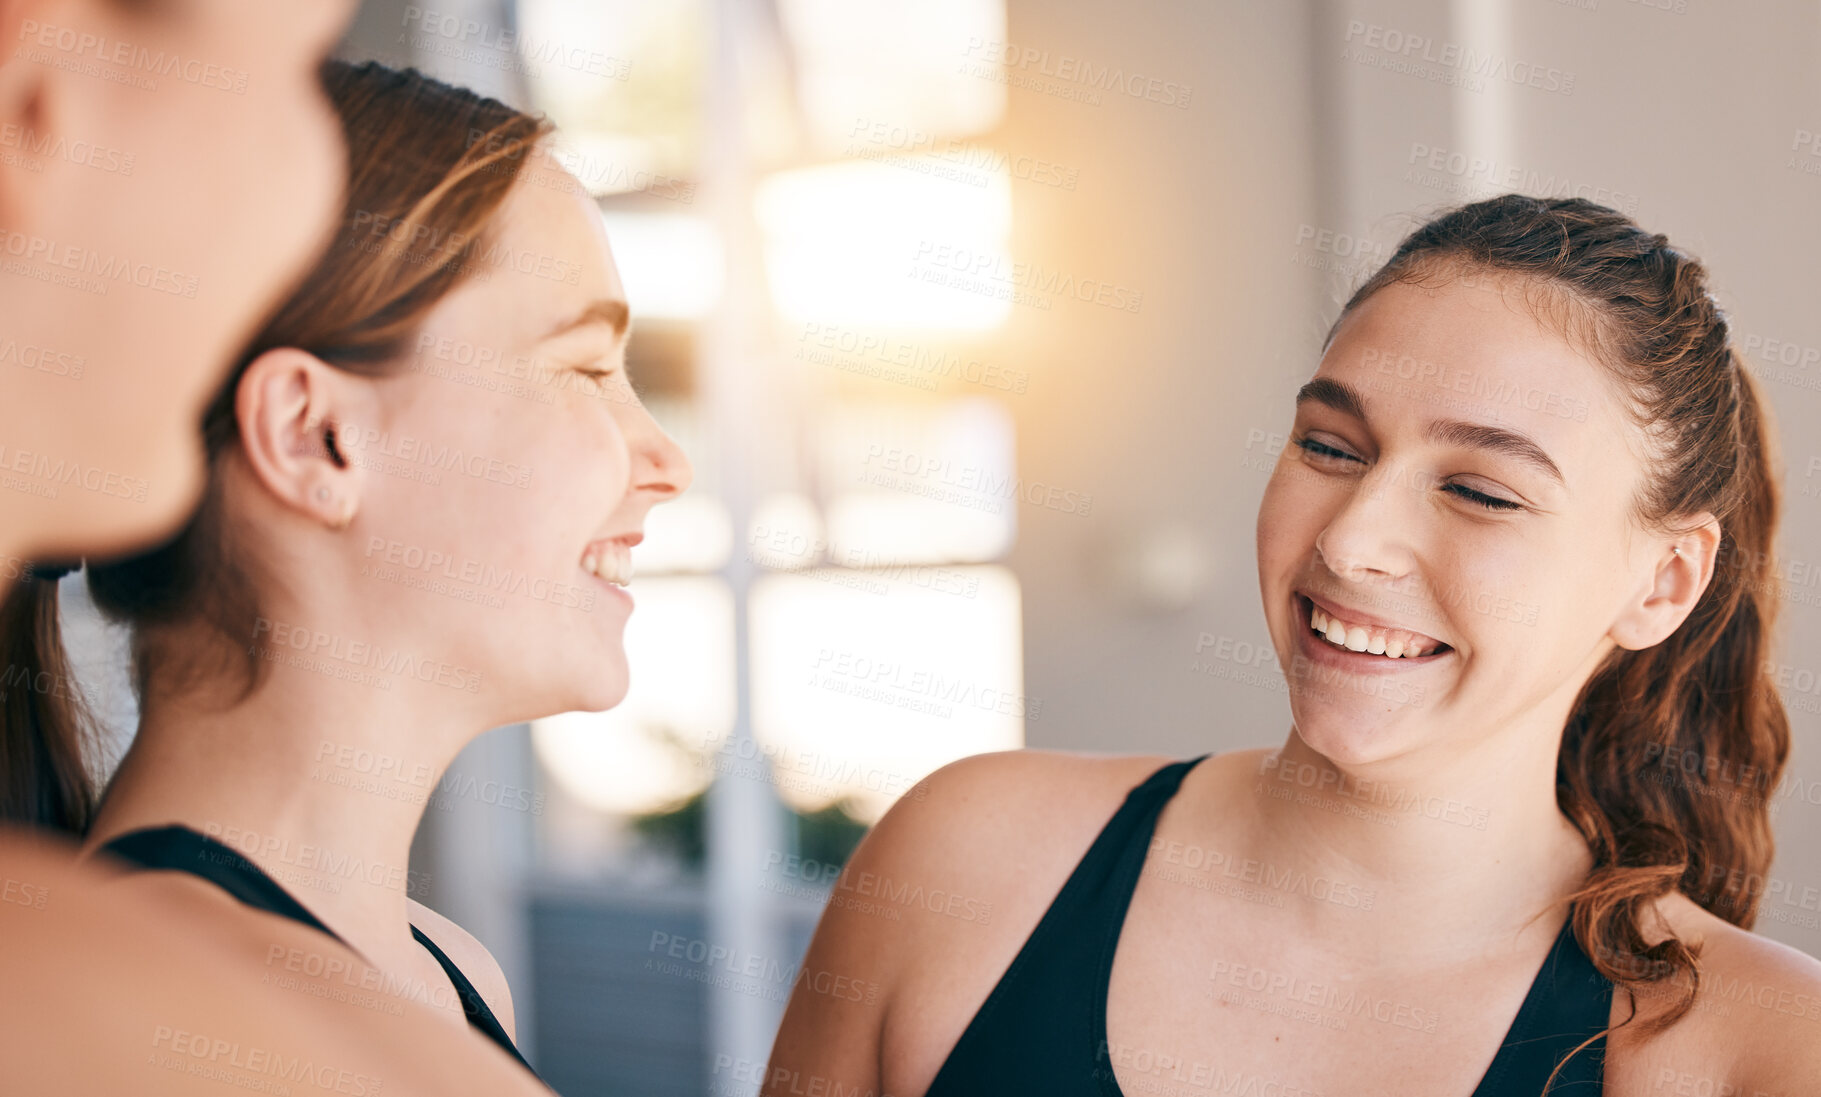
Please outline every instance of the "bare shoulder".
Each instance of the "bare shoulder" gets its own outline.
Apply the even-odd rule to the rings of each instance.
[[[885,878],[942,880],[951,890],[992,911],[991,920],[1016,925],[1029,913],[1031,928],[1070,871],[1131,789],[1172,759],[1154,756],[1111,756],[1055,751],[1021,750],[971,756],[945,766],[910,791],[875,828],[850,867]],[[947,938],[956,930],[953,917],[939,920],[919,919],[918,924]]]
[[[506,1033],[516,1041],[515,1018],[510,990],[502,970],[490,951],[475,937],[456,923],[415,900],[408,900],[409,915],[412,923],[443,951],[468,979],[493,1012]]]
[[[917,857],[966,841],[974,860],[1009,855],[1021,859],[1040,855],[1043,850],[1072,845],[1066,838],[1078,832],[1092,838],[1132,788],[1172,759],[1159,756],[1114,756],[1046,750],[1016,750],[969,756],[940,768],[902,797],[869,837],[876,848],[868,852],[875,857]]]
[[[1737,1093],[1745,1097],[1790,1097],[1811,1092],[1821,1075],[1821,962],[1801,951],[1727,922],[1679,893],[1658,900],[1657,910],[1670,930],[1699,951],[1700,986],[1694,1007],[1679,1021],[1654,1039],[1632,1047],[1617,1093],[1657,1093],[1688,1085],[1687,1092]],[[1639,1017],[1646,1018],[1667,1005],[1666,1001],[1640,1003]]]
[[[902,796],[862,840],[831,890],[774,1047],[763,1093],[768,1097],[797,1092],[814,1080],[836,1092],[923,1093],[955,1040],[1020,947],[1075,864],[1130,790],[1170,758],[1021,750],[972,756],[942,767]]]

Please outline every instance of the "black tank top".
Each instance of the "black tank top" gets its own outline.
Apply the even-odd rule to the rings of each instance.
[[[347,944],[258,866],[228,846],[190,828],[176,825],[127,832],[104,844],[101,849],[147,869],[188,872],[214,883],[244,904],[307,925]],[[536,1076],[473,984],[434,942],[413,925],[412,936],[437,960],[457,992],[469,1024],[486,1035]]]
[[[1166,765],[1133,789],[1090,847],[943,1064],[924,1097],[974,1097],[981,1094],[1040,1093],[1050,1097],[1125,1097],[1116,1080],[1106,1029],[1106,1008],[1115,947],[1161,811],[1198,758]],[[1573,937],[1571,920],[1563,926],[1474,1097],[1538,1097],[1555,1063],[1608,1024],[1613,985],[1596,971]],[[1549,1091],[1551,1097],[1595,1097],[1602,1092],[1603,1036],[1570,1059]],[[1245,1078],[1217,1073],[1211,1078],[1128,1072],[1128,1077],[1164,1083],[1162,1092],[1248,1092]]]

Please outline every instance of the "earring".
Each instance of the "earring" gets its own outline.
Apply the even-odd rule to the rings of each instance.
[[[1672,546],[1672,554],[1679,555],[1679,546]]]

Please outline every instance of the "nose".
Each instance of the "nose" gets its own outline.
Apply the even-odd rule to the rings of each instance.
[[[1420,519],[1411,505],[1416,493],[1402,488],[1399,482],[1403,475],[1393,467],[1382,464],[1357,481],[1315,540],[1317,554],[1336,576],[1349,581],[1359,581],[1378,575],[1395,579],[1409,572],[1413,556],[1408,535]]]
[[[633,463],[632,485],[634,489],[654,497],[654,502],[665,502],[678,496],[688,488],[693,480],[693,467],[687,455],[673,437],[661,427],[642,404],[635,404],[636,412],[627,439]]]

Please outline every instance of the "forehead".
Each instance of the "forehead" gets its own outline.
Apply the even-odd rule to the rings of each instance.
[[[439,326],[486,327],[491,342],[514,348],[529,346],[599,301],[625,301],[625,293],[597,205],[582,186],[547,153],[540,150],[526,160],[484,237],[475,243],[473,274],[440,304],[430,322]],[[608,339],[614,334],[604,326],[596,325]]]
[[[1530,435],[1564,468],[1591,460],[1619,459],[1629,452],[1630,425],[1613,399],[1609,369],[1564,332],[1572,317],[1561,312],[1566,306],[1526,280],[1469,274],[1425,284],[1395,283],[1377,291],[1342,320],[1316,374],[1345,383],[1362,397],[1370,427],[1386,432],[1447,418],[1507,427]]]

